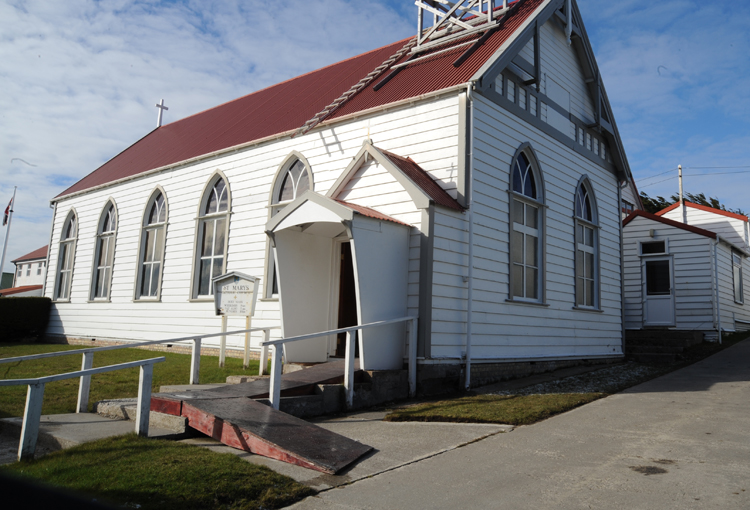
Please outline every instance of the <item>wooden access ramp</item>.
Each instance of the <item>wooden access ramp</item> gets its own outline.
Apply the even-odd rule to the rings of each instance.
[[[270,382],[266,379],[208,390],[153,394],[151,402],[151,410],[187,418],[189,426],[227,445],[263,456],[327,473],[334,474],[370,451],[373,448],[277,410],[253,399],[267,398]],[[316,384],[335,384],[343,381],[344,361],[334,361],[283,375],[281,385],[282,396],[307,395]]]

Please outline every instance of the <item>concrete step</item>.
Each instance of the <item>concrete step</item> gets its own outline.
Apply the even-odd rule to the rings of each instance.
[[[660,364],[669,364],[674,363],[677,359],[677,355],[673,354],[663,353],[642,353],[631,356],[632,358],[639,362],[643,363]]]
[[[137,399],[133,398],[126,399],[106,400],[98,402],[94,404],[94,412],[99,415],[110,419],[121,420],[135,421],[137,408]],[[171,437],[178,438],[190,437],[193,435],[188,425],[186,418],[179,416],[175,416],[154,411],[150,411],[149,426],[171,432]]]
[[[630,355],[654,353],[680,354],[686,349],[681,346],[646,345],[632,345],[626,344],[626,348],[625,351],[626,355]]]

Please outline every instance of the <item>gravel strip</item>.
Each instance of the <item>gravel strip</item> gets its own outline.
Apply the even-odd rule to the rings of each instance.
[[[497,395],[522,395],[545,394],[580,393],[615,393],[623,389],[639,383],[663,371],[663,369],[656,367],[633,362],[604,368],[583,374],[550,381],[533,385],[516,390],[506,390],[491,393]]]

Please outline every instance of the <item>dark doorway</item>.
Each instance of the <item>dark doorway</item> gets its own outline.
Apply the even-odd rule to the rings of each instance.
[[[340,263],[338,322],[337,327],[342,328],[353,326],[358,324],[355,281],[354,274],[351,247],[350,242],[341,243]],[[335,357],[344,357],[346,345],[346,333],[339,333],[337,339]],[[355,357],[360,355],[356,333],[355,334]]]

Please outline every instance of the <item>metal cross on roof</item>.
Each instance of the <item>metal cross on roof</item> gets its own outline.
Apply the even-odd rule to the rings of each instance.
[[[162,126],[162,122],[163,114],[164,110],[168,110],[169,108],[164,105],[164,101],[162,98],[159,104],[158,102],[155,106],[159,109],[158,113],[157,128]]]
[[[416,53],[469,34],[486,30],[492,22],[506,13],[508,9],[508,0],[502,0],[502,8],[500,8],[500,0],[460,0],[456,1],[442,0],[415,0],[418,10],[418,18],[417,45],[412,51]],[[425,15],[433,14],[433,23],[431,27],[425,27]]]

